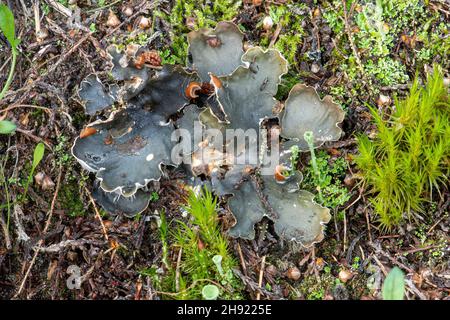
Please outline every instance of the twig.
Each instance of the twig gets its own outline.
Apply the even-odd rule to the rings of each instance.
[[[62,165],[60,165],[59,168],[59,172],[55,192],[52,200],[50,209],[46,223],[42,233],[44,234],[47,232],[50,225],[54,210],[60,187],[61,183],[62,171]],[[26,281],[40,251],[37,249],[35,249],[35,252],[28,268],[23,279],[17,292],[13,297],[13,299],[15,299],[19,296],[23,289]],[[37,247],[41,247],[44,241],[44,239],[40,239],[38,244]]]
[[[72,11],[60,3],[54,0],[46,0],[47,3],[57,11],[63,15],[69,18],[72,17]]]
[[[239,239],[237,243],[237,248],[240,259],[241,264],[244,275],[248,276],[247,275],[247,270],[246,265],[242,251],[239,241]]]
[[[41,36],[41,27],[39,9],[39,1],[37,0],[35,0],[33,6],[34,13],[35,29],[36,40],[38,43],[42,39]]]
[[[270,48],[274,46],[280,33],[282,29],[281,23],[279,23],[279,25],[278,23],[275,31],[270,42],[269,47]]]
[[[384,275],[387,276],[388,273],[387,272],[384,266],[379,260],[376,256],[377,255],[373,255],[373,257],[375,261],[380,268]]]
[[[345,0],[342,0],[342,4],[344,16],[344,20],[345,28],[349,41],[351,47],[354,55],[355,56],[355,60],[359,68],[362,75],[363,77],[364,75],[364,69],[361,62],[358,52],[357,53],[356,47],[354,43],[350,27],[348,20],[348,14],[346,6],[347,5]]]
[[[39,137],[34,135],[30,131],[19,128],[16,128],[16,131],[25,135],[30,138],[36,142],[41,142],[45,144],[47,148],[51,150],[52,148],[46,141]]]
[[[9,92],[9,93],[4,96],[8,96],[22,92],[29,92],[34,86],[34,85],[40,81],[49,74],[55,71],[57,67],[75,51],[80,46],[90,37],[90,33],[88,33],[80,39],[76,44],[63,55],[62,55],[56,63],[49,69],[29,84],[13,92]]]
[[[6,224],[3,218],[3,215],[0,215],[0,223],[2,227],[4,234],[6,249],[10,250],[12,248],[10,239],[9,235],[9,231],[7,226],[7,222]]]
[[[106,228],[104,224],[100,214],[93,198],[89,190],[88,190],[85,185],[84,188],[88,196],[90,201],[93,206],[96,216],[100,223],[102,228],[103,234],[106,240],[108,241],[109,239]]]
[[[400,256],[406,255],[412,253],[423,251],[426,251],[432,249],[441,247],[438,245],[431,245],[421,248],[416,248],[404,251],[403,251],[396,254]]]
[[[87,10],[86,13],[90,13],[98,11],[103,10],[112,6],[113,6],[118,3],[122,1],[123,0],[117,0],[115,1],[110,3],[102,6]]]
[[[347,220],[345,210],[343,212],[343,221],[344,225],[343,232],[343,249],[344,253],[346,251],[347,239]]]
[[[23,216],[24,215],[22,210],[19,204],[15,204],[17,205],[14,205],[13,215],[15,222],[17,230],[18,240],[21,241],[27,242],[30,238],[26,233],[22,224],[20,216]]]
[[[265,264],[266,256],[263,256],[261,262],[260,270],[259,274],[258,287],[261,288],[262,286],[263,277],[265,266]],[[256,300],[260,300],[261,296],[261,294],[258,290],[256,297]]]
[[[0,110],[1,113],[4,113],[13,109],[22,107],[27,108],[31,108],[40,109],[49,112],[52,110],[49,108],[40,106],[24,104],[19,104],[17,105],[13,105],[6,108],[2,110]]]
[[[93,241],[84,239],[72,240],[68,239],[70,240],[65,240],[60,242],[60,243],[49,245],[51,246],[45,247],[34,247],[34,249],[38,250],[41,252],[50,253],[54,253],[58,252],[68,246],[79,247],[80,247],[85,244],[89,244],[93,243]]]

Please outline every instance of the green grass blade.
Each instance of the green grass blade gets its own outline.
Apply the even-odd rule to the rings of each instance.
[[[7,120],[3,120],[1,121],[0,122],[0,134],[9,134],[15,131],[16,129],[16,125],[12,122]]]
[[[404,300],[405,283],[404,274],[398,267],[394,267],[387,276],[383,285],[382,291],[382,295],[384,300]]]

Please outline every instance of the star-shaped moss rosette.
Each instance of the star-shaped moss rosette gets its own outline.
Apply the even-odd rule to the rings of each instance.
[[[113,67],[111,73],[120,86],[107,88],[95,77],[91,75],[81,87],[80,95],[85,102],[87,112],[93,114],[117,100],[119,111],[113,112],[108,120],[94,122],[86,127],[75,142],[72,151],[83,167],[96,173],[98,187],[95,191],[95,199],[109,212],[119,211],[131,216],[145,209],[148,204],[147,184],[162,177],[161,166],[169,165],[189,171],[189,183],[209,185],[216,194],[224,198],[237,223],[229,232],[231,236],[251,239],[255,236],[254,225],[266,217],[273,221],[276,234],[288,240],[294,240],[308,246],[323,239],[324,224],[330,220],[329,210],[315,203],[312,194],[299,189],[301,173],[286,175],[290,145],[297,144],[302,151],[308,150],[302,135],[306,131],[313,131],[316,148],[326,141],[339,139],[341,131],[338,125],[343,120],[344,112],[327,97],[321,101],[314,89],[298,84],[291,91],[281,114],[276,112],[280,103],[274,98],[281,78],[287,71],[287,62],[277,50],[256,47],[243,51],[243,35],[237,26],[229,22],[220,22],[214,30],[202,29],[188,34],[190,58],[187,69],[180,66],[161,66],[158,71],[135,63],[143,49],[134,47],[121,54],[115,48],[109,49]],[[203,129],[217,129],[226,136],[227,131],[240,130],[244,132],[251,129],[259,134],[237,143],[233,151],[229,150],[230,139],[221,140],[212,135],[201,137],[200,143],[193,137],[195,124],[198,119]],[[268,173],[263,166],[265,152],[280,158],[281,163]],[[248,147],[257,147],[256,155],[250,155],[250,164],[237,164],[236,160],[244,159],[248,154]],[[173,159],[174,147],[180,140],[192,147],[178,151],[178,159]],[[280,137],[272,132],[280,133],[283,140],[280,150],[271,148],[266,141],[279,141]],[[192,134],[185,137],[174,129],[184,129]],[[197,175],[212,181],[201,182]],[[206,160],[202,157],[206,153],[210,156]],[[96,91],[100,99],[94,99]]]

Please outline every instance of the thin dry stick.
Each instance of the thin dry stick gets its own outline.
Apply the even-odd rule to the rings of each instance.
[[[1,110],[0,109],[0,113],[4,113],[13,109],[22,107],[25,108],[32,108],[39,109],[43,110],[47,112],[49,112],[52,110],[49,108],[40,106],[25,104],[19,104],[17,105],[13,105]]]
[[[106,228],[104,224],[100,214],[93,198],[89,190],[84,186],[84,188],[88,196],[90,201],[93,206],[96,216],[100,223],[102,228],[103,234],[106,240],[108,241],[109,239]]]
[[[272,38],[269,45],[269,48],[272,48],[275,44],[277,40],[282,29],[282,28],[281,24],[277,24],[277,26]]]
[[[0,224],[2,227],[4,233],[4,237],[6,246],[6,249],[11,249],[12,247],[10,239],[9,232],[6,222],[4,220],[2,215],[0,215]]]
[[[80,39],[76,44],[63,55],[60,58],[53,66],[29,84],[13,92],[9,92],[5,97],[10,95],[15,94],[22,92],[27,92],[31,90],[34,86],[34,85],[40,81],[49,74],[50,74],[55,71],[57,67],[75,51],[80,46],[88,39],[90,38],[90,33],[88,33]]]
[[[20,128],[16,128],[15,130],[20,133],[23,134],[29,138],[33,140],[38,143],[41,142],[49,149],[51,150],[52,148],[45,140],[31,133],[31,131],[22,129]]]
[[[346,251],[347,239],[347,220],[345,211],[343,211],[343,221],[344,225],[343,232],[344,233],[343,238],[343,249],[344,253]]]
[[[54,0],[46,0],[47,3],[57,11],[68,18],[72,17],[72,11],[60,3]]]
[[[262,288],[262,283],[265,266],[265,264],[266,256],[263,256],[261,262],[259,277],[258,282],[258,287],[261,288]],[[261,295],[260,291],[258,291],[256,296],[256,300],[260,300],[261,296]]]
[[[35,33],[37,41],[38,43],[41,39],[41,25],[40,20],[39,5],[39,1],[35,0],[33,5],[34,13],[35,29]]]
[[[398,256],[402,256],[413,253],[417,252],[430,250],[433,249],[441,247],[438,245],[430,245],[422,248],[415,248],[408,250],[397,253]]]
[[[237,246],[238,252],[240,259],[241,264],[243,272],[245,273],[243,274],[247,276],[247,270],[246,265],[242,251],[239,241],[238,239]]]
[[[427,235],[429,235],[434,228],[445,218],[447,217],[445,215],[437,221],[433,226],[431,226],[427,232]]]
[[[348,20],[348,15],[346,5],[346,1],[342,0],[343,11],[344,15],[344,20],[345,28],[350,44],[351,47],[355,57],[355,60],[360,70],[362,75],[364,75],[364,69],[361,62],[358,52],[357,52],[355,44],[354,44],[352,35],[350,27]]]
[[[59,168],[57,183],[54,195],[51,204],[50,211],[49,211],[46,223],[42,233],[45,234],[50,226],[54,210],[60,187],[62,174],[62,165],[60,165]],[[17,292],[13,297],[13,299],[15,299],[19,296],[23,289],[26,281],[33,266],[40,251],[39,248],[43,245],[44,241],[44,239],[40,239],[36,247],[35,252],[28,268],[23,279]]]

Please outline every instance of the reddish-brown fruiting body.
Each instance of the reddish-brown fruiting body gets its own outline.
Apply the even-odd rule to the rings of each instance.
[[[97,133],[97,129],[93,127],[87,127],[83,129],[80,133],[80,138],[85,138],[94,134]]]
[[[201,84],[197,82],[192,82],[186,87],[185,91],[185,95],[190,99],[194,99],[199,97],[199,92],[201,92],[202,88]]]

